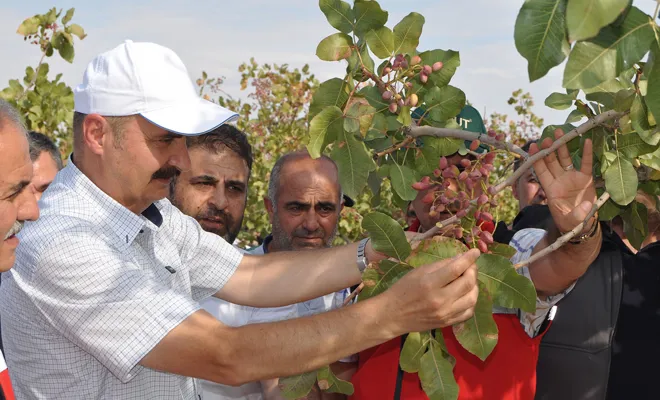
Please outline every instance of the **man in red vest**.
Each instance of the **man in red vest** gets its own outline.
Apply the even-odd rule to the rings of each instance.
[[[24,221],[37,219],[39,215],[36,199],[30,184],[33,172],[29,151],[27,132],[16,110],[6,102],[0,99],[0,239],[0,272],[8,272],[14,263],[15,257],[15,250],[19,242],[16,234],[21,230]],[[0,350],[0,399],[13,400],[14,398],[9,375],[2,352]]]
[[[508,399],[533,400],[535,392],[536,378],[535,374],[539,343],[555,309],[555,303],[568,292],[598,254],[601,234],[596,219],[592,218],[574,243],[570,243],[527,267],[519,268],[518,272],[531,279],[537,290],[537,312],[533,314],[521,311],[495,307],[493,311],[499,332],[497,345],[486,361],[482,361],[461,347],[450,328],[444,328],[442,332],[449,351],[456,359],[454,372],[459,388],[459,399]],[[583,161],[580,172],[574,168],[566,146],[535,163],[534,169],[546,193],[554,224],[546,228],[547,232],[537,229],[526,229],[516,233],[510,243],[518,252],[511,260],[515,263],[522,261],[554,242],[559,233],[569,231],[584,220],[596,198],[591,172],[592,159],[591,144],[587,143],[584,149]],[[360,353],[358,370],[351,380],[356,390],[351,400],[387,399],[428,400],[417,374],[404,373],[399,366],[399,354],[406,337],[400,337]],[[418,219],[408,230],[424,232],[450,215],[431,213],[431,205],[420,201],[430,190],[444,190],[437,185],[419,193],[412,205]],[[447,157],[449,162],[459,166],[461,156]],[[539,152],[538,145],[533,145],[530,150],[531,155]],[[547,149],[553,142],[548,138],[541,146]],[[554,135],[559,138],[564,134],[560,131]],[[494,225],[489,223],[491,234]]]

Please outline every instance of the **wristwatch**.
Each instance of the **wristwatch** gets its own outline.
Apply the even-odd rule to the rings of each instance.
[[[366,269],[368,265],[368,261],[366,257],[365,250],[367,244],[370,239],[369,238],[365,238],[359,242],[357,250],[357,263],[360,273],[363,273],[365,269]]]

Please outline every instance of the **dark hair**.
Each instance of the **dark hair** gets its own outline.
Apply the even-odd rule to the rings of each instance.
[[[50,155],[57,166],[57,170],[61,170],[63,168],[63,164],[60,152],[56,144],[47,136],[41,133],[33,131],[28,132],[29,139],[30,155],[31,161],[33,162],[40,156],[42,152],[46,152]]]
[[[218,152],[223,150],[223,146],[231,150],[240,156],[247,164],[249,172],[251,171],[253,160],[252,148],[248,141],[246,134],[232,125],[224,124],[203,135],[186,137],[188,149],[199,148],[203,148],[210,151]]]
[[[539,141],[537,140],[530,140],[524,144],[521,148],[524,151],[528,153],[530,148],[531,144],[536,143]],[[523,162],[522,158],[518,158],[514,161],[513,170],[514,172],[521,167],[521,166]]]

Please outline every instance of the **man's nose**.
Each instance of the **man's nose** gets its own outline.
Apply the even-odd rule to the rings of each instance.
[[[318,219],[318,214],[313,210],[311,210],[305,214],[305,218],[303,224],[303,226],[307,231],[312,232],[316,231],[319,227],[320,225]]]
[[[29,185],[19,196],[17,204],[17,219],[21,221],[33,221],[38,219],[39,215],[39,210],[35,194],[35,190],[33,186]]]
[[[183,140],[178,140],[173,153],[170,157],[169,161],[170,165],[177,167],[181,171],[188,171],[191,167],[191,162],[186,144],[185,138],[181,139]]]
[[[212,196],[209,200],[209,203],[219,210],[225,210],[228,206],[228,202],[225,190],[224,185],[218,184]]]

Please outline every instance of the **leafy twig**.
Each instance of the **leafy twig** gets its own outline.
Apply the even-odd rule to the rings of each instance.
[[[549,148],[540,150],[540,151],[527,159],[509,178],[495,186],[495,193],[499,192],[506,187],[511,185],[524,174],[526,170],[530,169],[536,161],[547,156],[558,149],[562,145],[583,134],[606,121],[616,118],[618,118],[626,114],[625,112],[619,112],[612,110],[601,114],[587,121],[555,141]]]
[[[531,168],[535,162],[557,150],[562,144],[566,143],[574,138],[583,134],[606,121],[623,116],[626,112],[619,112],[612,110],[599,115],[579,126],[557,140],[548,148],[540,151],[532,156],[529,156],[525,162],[511,175],[505,180],[494,187],[493,195],[497,194],[505,188],[514,184],[527,170]],[[429,238],[437,234],[443,228],[457,223],[461,220],[455,215],[445,220],[440,222],[435,226],[427,231],[416,236],[411,240],[420,241]],[[476,204],[476,199],[471,201],[470,206],[467,210],[469,213]],[[470,133],[466,131],[456,130],[457,132]],[[432,132],[442,128],[432,128]],[[413,127],[407,128],[428,128],[426,127]],[[451,131],[446,129],[442,131]]]
[[[442,137],[451,138],[456,138],[466,140],[477,140],[497,148],[504,149],[526,159],[529,155],[519,147],[511,143],[496,140],[496,139],[485,134],[458,129],[440,128],[428,126],[412,126],[404,128],[404,133],[411,137],[416,138],[422,136]]]
[[[410,144],[415,140],[411,137],[407,137],[407,138],[389,148],[382,151],[374,154],[374,159],[376,159],[388,154],[390,154]]]
[[[551,245],[545,248],[524,261],[513,266],[517,269],[530,264],[545,256],[561,247],[583,230],[585,225],[595,214],[600,207],[610,198],[610,194],[608,192],[604,192],[596,202],[592,206],[592,208],[584,220],[574,228],[572,230],[561,236]],[[599,224],[597,220],[594,223]]]
[[[31,81],[28,86],[27,85],[25,89],[21,95],[16,101],[18,103],[24,99],[28,92],[35,84],[38,77],[39,71],[43,63],[46,56],[46,52],[43,52],[40,60],[35,70],[34,75]]]

